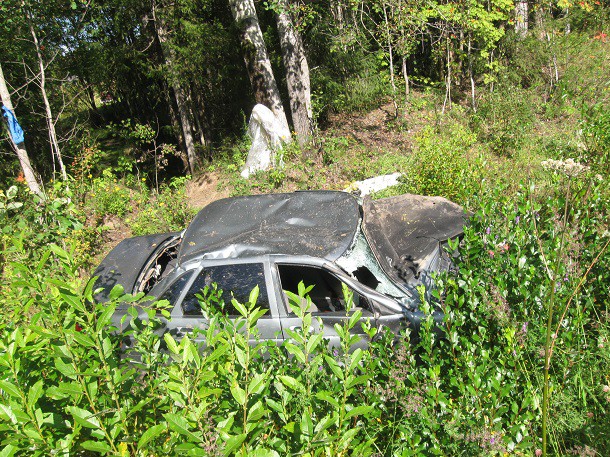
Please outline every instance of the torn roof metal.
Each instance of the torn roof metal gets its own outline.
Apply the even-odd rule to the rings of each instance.
[[[318,257],[333,261],[339,257],[351,246],[359,225],[360,214],[359,205],[355,197],[344,192],[326,191],[305,191],[292,193],[259,195],[228,198],[213,202],[198,213],[185,232],[178,257],[179,264],[200,257],[205,259],[228,258],[243,258],[270,254],[305,255]]]

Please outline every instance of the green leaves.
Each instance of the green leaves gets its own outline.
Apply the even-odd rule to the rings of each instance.
[[[532,202],[527,194],[482,208],[468,228],[463,240],[450,242],[460,268],[457,278],[436,278],[442,290],[424,291],[422,309],[433,306],[436,299],[446,315],[446,336],[438,338],[428,320],[424,319],[419,340],[393,346],[394,334],[376,333],[373,319],[366,328],[368,348],[352,333],[360,324],[360,309],[334,319],[335,348],[329,348],[318,324],[308,311],[310,287],[298,286],[304,297],[289,296],[296,326],[285,330],[291,339],[281,346],[258,343],[256,291],[241,305],[239,322],[211,314],[208,327],[200,333],[206,343],[199,343],[193,334],[180,338],[161,333],[154,309],[147,320],[131,319],[126,334],[114,334],[111,323],[115,307],[126,299],[117,287],[109,304],[95,305],[85,298],[93,294],[91,282],[82,293],[73,280],[46,277],[49,264],[67,265],[61,271],[71,271],[71,252],[53,248],[33,266],[19,265],[12,272],[20,283],[6,286],[32,304],[27,320],[16,323],[7,318],[0,323],[0,419],[1,455],[60,454],[72,451],[108,455],[194,455],[217,454],[245,456],[312,455],[370,455],[373,450],[384,455],[418,455],[428,453],[451,455],[533,453],[542,403],[539,380],[541,336],[540,325],[546,308],[540,305],[549,287],[539,277],[545,270],[543,255],[556,246],[557,222],[548,206]],[[560,329],[551,372],[558,431],[568,416],[596,430],[606,400],[603,385],[592,385],[589,378],[603,379],[607,370],[608,323],[591,318],[596,313],[605,315],[603,290],[607,259],[594,272],[598,280],[583,285],[587,293],[573,298],[578,305],[567,310]],[[601,237],[591,225],[605,203],[601,200],[571,213],[570,219],[582,221],[582,237]],[[575,279],[572,272],[565,282],[563,269],[557,295],[567,299]],[[130,297],[134,315],[143,313],[137,298]],[[121,349],[120,342],[128,335],[130,347]],[[596,417],[584,417],[584,407],[593,411]],[[579,255],[592,256],[586,248]],[[578,366],[587,366],[587,375]]]
[[[0,380],[0,389],[1,389],[6,393],[11,396],[17,399],[21,399],[22,398],[22,394],[19,388],[11,382],[3,380]]]
[[[291,389],[302,392],[305,392],[305,389],[303,385],[296,379],[290,376],[284,375],[278,377],[281,382],[285,385]]]
[[[74,406],[68,406],[67,411],[71,414],[73,418],[76,423],[87,428],[96,429],[100,429],[100,424],[99,420],[96,415],[91,412],[81,408]]]
[[[201,437],[199,433],[193,433],[190,429],[191,427],[187,420],[182,416],[174,413],[168,413],[164,415],[164,416],[170,429],[182,435],[192,442],[197,443],[201,441]]]
[[[239,386],[235,381],[231,387],[231,393],[233,397],[237,402],[240,406],[245,406],[246,400],[246,391],[240,387]]]
[[[105,442],[89,440],[82,443],[81,446],[83,449],[95,452],[102,454],[106,454],[112,451],[111,447]]]
[[[142,448],[150,442],[159,436],[167,430],[167,423],[160,423],[149,428],[144,432],[138,441],[138,448]]]
[[[231,436],[226,442],[223,454],[225,456],[229,456],[243,443],[246,438],[247,434],[238,434],[240,435]]]
[[[27,397],[27,404],[28,408],[33,409],[37,402],[44,393],[43,384],[43,379],[39,380],[29,389]]]

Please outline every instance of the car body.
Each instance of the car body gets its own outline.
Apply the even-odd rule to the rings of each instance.
[[[206,329],[206,322],[196,295],[215,282],[224,293],[226,315],[238,317],[230,302],[231,296],[241,302],[247,301],[250,291],[258,284],[260,291],[257,305],[268,311],[257,323],[260,339],[280,342],[288,338],[287,330],[301,325],[300,319],[291,311],[285,291],[296,292],[299,282],[314,286],[310,292],[314,329],[323,332],[331,346],[339,346],[339,338],[333,326],[348,318],[342,291],[345,285],[353,292],[354,304],[373,325],[388,328],[397,334],[406,327],[418,330],[423,315],[416,286],[430,282],[432,273],[447,270],[452,266],[451,258],[443,247],[447,240],[463,234],[464,212],[461,207],[443,198],[407,194],[378,200],[366,198],[361,202],[353,194],[331,191],[301,191],[292,193],[259,195],[228,198],[213,202],[199,212],[185,231],[130,238],[123,241],[109,253],[96,270],[97,302],[108,301],[111,288],[120,283],[128,293],[144,292],[148,295],[168,300],[172,306],[171,319],[166,320],[166,330],[179,336],[197,328]],[[117,306],[114,318],[118,326],[129,305]],[[442,314],[437,309],[433,315],[438,322],[442,321]],[[365,335],[357,324],[353,331]]]

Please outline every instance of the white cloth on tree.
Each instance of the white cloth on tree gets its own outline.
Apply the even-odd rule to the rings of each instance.
[[[291,142],[291,134],[287,127],[280,122],[270,109],[261,104],[256,104],[253,109],[248,128],[248,133],[252,140],[252,144],[244,167],[241,172],[242,177],[247,178],[253,173],[260,170],[265,170],[276,165],[283,166],[282,158],[277,156],[284,144]]]

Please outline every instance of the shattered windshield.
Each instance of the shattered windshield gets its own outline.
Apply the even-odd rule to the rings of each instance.
[[[397,298],[406,294],[392,282],[383,271],[373,253],[361,229],[359,229],[352,247],[336,260],[336,263],[358,280],[361,283],[375,290],[380,293]]]

